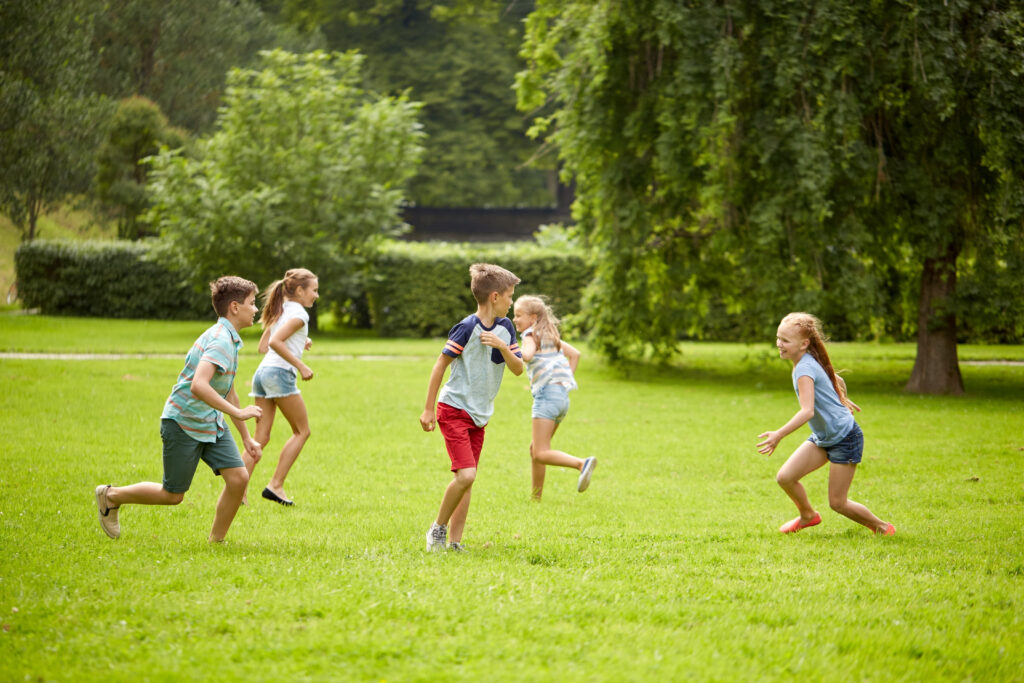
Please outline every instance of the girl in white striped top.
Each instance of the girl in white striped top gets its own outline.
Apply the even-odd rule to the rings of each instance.
[[[540,296],[522,296],[515,302],[513,322],[523,338],[520,345],[530,381],[533,398],[532,419],[532,440],[530,446],[532,470],[532,498],[538,502],[541,498],[547,464],[580,470],[577,486],[579,493],[587,490],[596,462],[595,456],[582,459],[551,448],[551,440],[560,423],[567,413],[569,405],[568,391],[578,388],[573,376],[581,355],[578,350],[560,338],[558,327],[559,321],[548,304]]]

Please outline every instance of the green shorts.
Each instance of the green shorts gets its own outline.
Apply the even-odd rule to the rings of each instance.
[[[163,488],[172,493],[186,493],[189,489],[200,459],[204,461],[217,476],[222,469],[246,466],[229,431],[212,443],[200,442],[185,433],[173,419],[162,418],[160,430],[163,443]]]

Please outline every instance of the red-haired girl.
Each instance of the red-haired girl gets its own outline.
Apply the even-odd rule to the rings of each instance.
[[[799,446],[779,470],[776,480],[798,507],[799,516],[779,527],[782,533],[790,533],[819,524],[822,518],[810,503],[806,492],[800,481],[806,475],[830,462],[828,490],[830,508],[878,534],[895,535],[894,525],[878,518],[865,506],[849,499],[847,495],[863,451],[863,434],[851,411],[861,409],[847,397],[845,381],[835,373],[826,350],[821,321],[811,314],[791,313],[783,318],[778,328],[776,345],[782,358],[791,361],[794,367],[792,376],[801,409],[780,429],[760,434],[759,453],[771,455],[782,439],[809,421],[812,433],[808,440]]]

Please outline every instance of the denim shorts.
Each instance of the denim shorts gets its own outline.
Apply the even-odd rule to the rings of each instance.
[[[838,464],[857,464],[861,462],[864,443],[864,436],[862,430],[855,421],[853,427],[840,442],[828,447],[821,447],[826,451],[829,462]],[[812,434],[808,440],[819,446],[817,437]]]
[[[536,389],[533,393],[532,417],[552,420],[557,424],[563,420],[569,409],[568,388],[560,384],[548,384]]]
[[[265,366],[257,369],[252,381],[252,389],[248,396],[263,398],[278,398],[301,393],[297,387],[297,376],[293,371],[279,367]]]

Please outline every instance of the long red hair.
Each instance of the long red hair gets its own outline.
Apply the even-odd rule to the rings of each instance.
[[[790,325],[797,329],[804,338],[809,340],[808,351],[822,367],[830,379],[841,402],[853,412],[853,404],[847,397],[847,393],[843,385],[839,381],[828,354],[825,345],[828,340],[824,334],[821,320],[815,316],[807,313],[796,312],[789,314],[782,319],[780,325]]]

